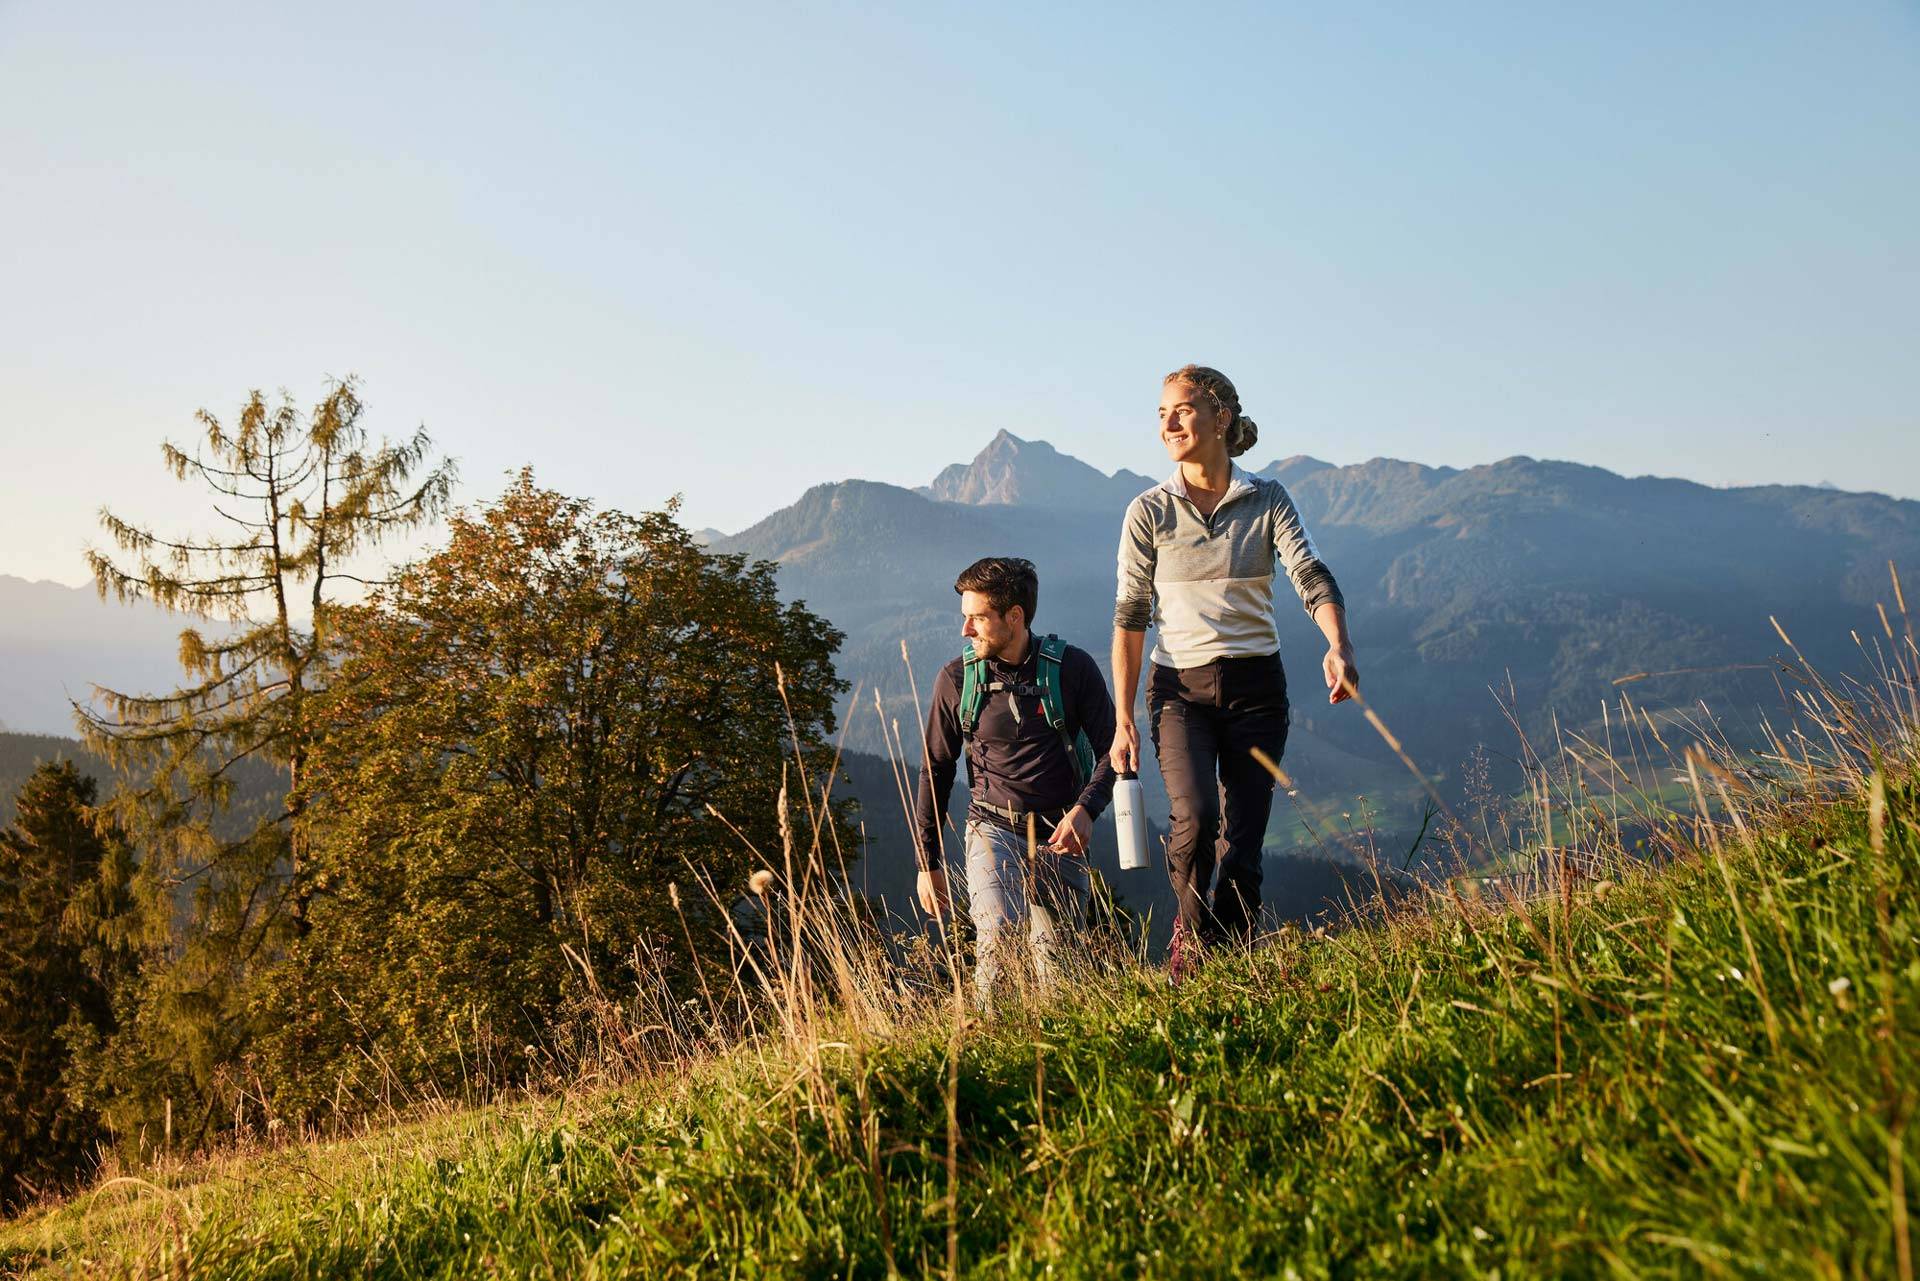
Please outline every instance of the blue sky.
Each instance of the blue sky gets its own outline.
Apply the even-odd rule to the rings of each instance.
[[[821,481],[853,476],[919,485],[1005,427],[1111,469],[1163,470],[1152,421],[1160,374],[1192,358],[1227,370],[1264,435],[1253,461],[1299,452],[1347,463],[1382,454],[1461,466],[1521,453],[1722,483],[1821,482],[1920,496],[1920,6],[1894,3],[1614,5],[909,6],[79,5],[0,1],[0,572],[78,583],[100,504],[175,527],[201,508],[158,467],[158,439],[187,436],[196,407],[229,414],[256,385],[315,400],[327,376],[359,373],[377,426],[395,435],[423,422],[462,464],[465,498],[485,498],[522,462],[555,487],[635,510],[683,493],[688,523],[737,530]]]

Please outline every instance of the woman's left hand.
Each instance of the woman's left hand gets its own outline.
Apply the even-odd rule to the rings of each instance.
[[[1328,704],[1336,704],[1353,697],[1358,693],[1359,674],[1351,644],[1330,647],[1323,661],[1323,672],[1329,693]]]

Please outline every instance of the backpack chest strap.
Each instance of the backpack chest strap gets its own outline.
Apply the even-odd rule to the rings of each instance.
[[[973,737],[988,697],[994,693],[1006,693],[1016,724],[1023,722],[1019,699],[1039,698],[1042,712],[1049,726],[1064,733],[1066,724],[1061,668],[1065,645],[1056,635],[1036,637],[1037,655],[1035,682],[1011,682],[993,678],[985,660],[974,654],[970,647],[964,652],[961,691],[958,710],[961,730],[965,737]]]

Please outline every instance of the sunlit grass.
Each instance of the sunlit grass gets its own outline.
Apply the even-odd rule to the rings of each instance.
[[[1910,1277],[1916,1158],[1907,1134],[1920,1092],[1920,798],[1914,786],[1917,651],[1888,624],[1893,660],[1876,688],[1836,688],[1803,671],[1796,705],[1759,755],[1660,725],[1666,757],[1633,743],[1642,783],[1581,790],[1581,777],[1610,776],[1605,746],[1565,744],[1533,756],[1534,837],[1494,894],[1476,876],[1431,882],[1418,897],[1322,938],[1284,931],[1250,954],[1219,956],[1178,990],[1122,946],[1064,991],[1024,994],[983,1015],[952,981],[963,958],[934,947],[903,957],[830,887],[831,851],[803,818],[815,781],[794,778],[786,847],[771,854],[764,913],[736,939],[737,990],[706,1004],[739,1012],[723,1027],[681,1019],[668,1046],[658,1010],[614,1002],[605,1019],[645,1021],[651,1041],[610,1026],[603,1052],[632,1046],[619,1086],[437,1115],[350,1141],[237,1155],[98,1191],[0,1229],[0,1261],[56,1273],[300,1276],[899,1275],[1618,1276],[1671,1275]]]

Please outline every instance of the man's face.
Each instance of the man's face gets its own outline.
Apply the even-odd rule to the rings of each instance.
[[[963,621],[962,635],[969,640],[977,656],[1006,660],[1017,657],[1024,648],[1025,627],[1023,609],[1016,604],[1004,613],[994,609],[989,599],[979,592],[966,591],[961,594]]]

